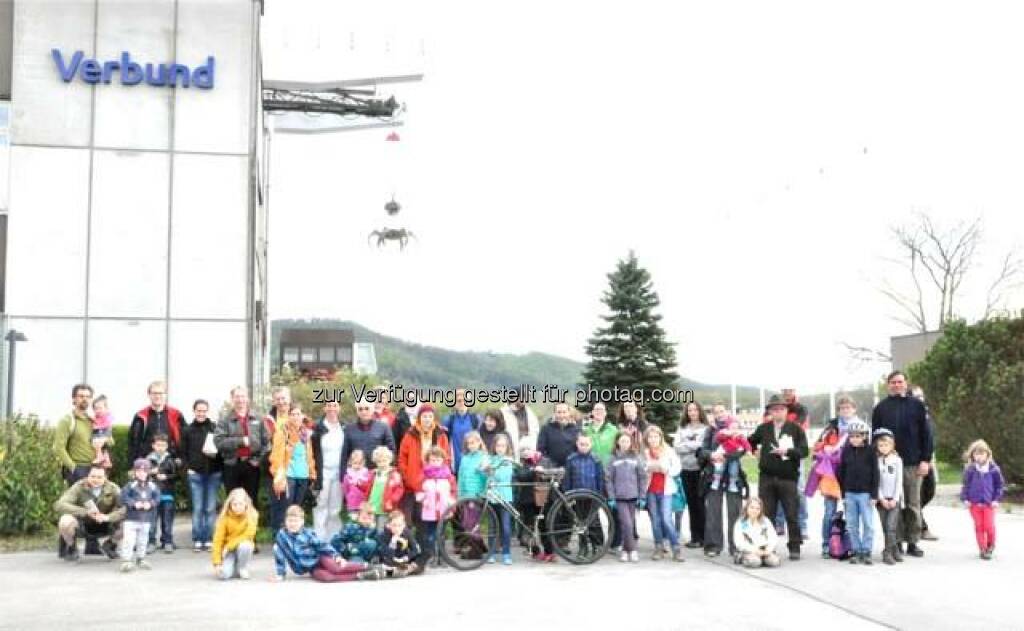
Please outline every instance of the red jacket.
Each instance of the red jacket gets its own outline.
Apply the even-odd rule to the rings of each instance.
[[[139,411],[133,418],[130,428],[130,444],[131,460],[147,457],[152,450],[152,441],[156,433],[156,426],[149,426],[149,418],[153,407],[147,406]],[[173,455],[177,456],[179,451],[182,422],[183,418],[180,411],[170,406],[166,406],[167,418],[169,433],[169,442],[168,451]]]
[[[414,493],[422,490],[424,458],[421,447],[421,427],[418,419],[402,439],[399,450],[398,467],[407,490]],[[452,459],[452,454],[447,434],[439,425],[435,424],[431,437],[431,444],[442,449],[445,454],[445,463],[450,467]]]

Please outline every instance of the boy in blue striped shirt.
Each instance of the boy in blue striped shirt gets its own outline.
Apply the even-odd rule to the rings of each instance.
[[[277,533],[274,543],[275,574],[270,578],[274,581],[283,581],[289,568],[296,575],[310,574],[314,580],[322,582],[341,582],[359,580],[359,574],[367,569],[366,563],[346,562],[330,544],[320,540],[314,530],[304,526],[305,516],[301,506],[293,505],[287,509],[285,516],[285,527]]]

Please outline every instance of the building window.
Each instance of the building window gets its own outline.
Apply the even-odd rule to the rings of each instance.
[[[352,351],[351,347],[337,347],[337,352],[336,357],[338,363],[351,364],[352,362]]]
[[[314,363],[317,361],[316,352],[316,348],[305,348],[305,347],[301,349],[301,363]]]
[[[0,0],[0,100],[10,99],[11,95],[13,60],[13,3],[9,0]]]
[[[319,352],[319,361],[322,363],[326,363],[333,364],[335,361],[335,348],[330,346],[325,347],[320,347]]]
[[[298,361],[299,355],[299,351],[298,347],[291,346],[283,348],[283,361],[289,363],[294,363]]]

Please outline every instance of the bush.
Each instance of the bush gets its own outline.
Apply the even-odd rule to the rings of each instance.
[[[942,336],[922,361],[910,367],[908,373],[912,380],[923,387],[936,424],[938,457],[949,462],[961,462],[961,454],[972,441],[981,438],[990,444],[1007,480],[1024,484],[1024,440],[1020,439],[1024,426],[1024,318],[989,320],[970,326],[961,321],[947,324]]]
[[[59,464],[52,451],[53,429],[42,425],[36,417],[16,417],[0,422],[0,535],[27,534],[37,534],[56,522],[51,506],[63,490],[63,483],[60,474]]]

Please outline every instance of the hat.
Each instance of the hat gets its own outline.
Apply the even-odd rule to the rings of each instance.
[[[847,430],[849,434],[870,434],[870,429],[867,423],[859,419],[853,419],[848,425]]]
[[[876,440],[884,437],[893,438],[895,437],[892,431],[886,428],[880,428],[874,431],[873,436]]]
[[[436,417],[436,412],[433,406],[429,403],[425,403],[420,406],[416,416],[417,416],[417,419],[425,413],[433,413]]]
[[[786,407],[788,410],[788,404],[783,398],[778,395],[772,395],[769,400],[766,406],[766,409],[770,410],[771,408],[779,406]]]
[[[151,464],[149,460],[143,458],[139,458],[134,461],[133,466],[133,470],[144,470],[148,472],[151,470]]]

